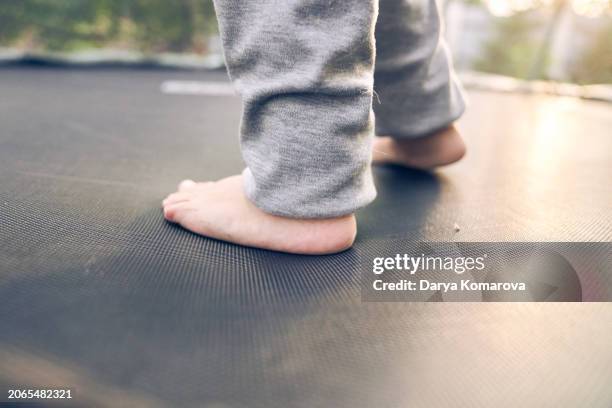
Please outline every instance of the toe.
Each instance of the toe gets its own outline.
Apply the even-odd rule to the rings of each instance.
[[[171,205],[167,205],[163,207],[163,211],[164,217],[167,221],[174,222],[176,213],[176,206]]]
[[[162,201],[162,205],[165,206],[187,201],[190,199],[190,195],[180,192],[175,193],[171,194]]]
[[[178,186],[178,190],[182,192],[183,191],[185,191],[197,185],[196,184],[193,180],[187,179],[182,181],[181,181]]]
[[[163,211],[165,219],[172,222],[179,223],[181,219],[181,214],[189,210],[188,202],[177,202],[179,203],[169,204],[164,206]]]

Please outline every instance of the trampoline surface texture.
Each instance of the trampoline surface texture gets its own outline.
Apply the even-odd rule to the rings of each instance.
[[[612,304],[606,303],[362,303],[359,285],[360,263],[382,252],[398,252],[409,241],[612,241],[612,105],[561,97],[470,92],[470,108],[460,123],[470,151],[462,162],[430,174],[384,166],[373,170],[379,195],[375,202],[358,213],[359,234],[354,248],[342,254],[318,257],[297,256],[246,248],[197,236],[164,221],[159,204],[181,179],[211,180],[238,173],[244,168],[237,143],[241,101],[236,96],[166,94],[159,87],[166,80],[226,81],[225,73],[160,70],[4,68],[0,70],[0,385],[3,390],[21,385],[74,388],[76,406],[265,407],[515,407],[612,407]]]

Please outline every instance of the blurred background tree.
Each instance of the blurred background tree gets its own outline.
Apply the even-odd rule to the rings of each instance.
[[[218,33],[212,0],[0,0],[0,47],[9,47],[28,52],[37,51],[68,52],[94,48],[106,48],[138,51],[148,55],[165,52],[206,54],[209,37]],[[445,0],[446,11],[451,4],[465,16],[473,16],[473,20],[462,20],[455,32],[470,32],[465,41],[457,41],[455,52],[466,51],[465,68],[526,79],[546,79],[549,68],[558,65],[558,60],[550,51],[551,40],[556,36],[562,8],[580,15],[598,16],[598,25],[612,14],[612,0]],[[589,22],[582,21],[582,26],[576,28],[576,34],[582,34],[584,46],[578,49],[570,48],[568,52],[575,55],[568,75],[565,64],[562,80],[574,80],[580,83],[612,83],[612,22],[594,36],[595,26],[586,34],[582,33],[584,25],[590,26]]]
[[[496,17],[495,22],[494,34],[489,41],[485,44],[483,52],[473,65],[476,70],[526,79],[532,74],[532,64],[539,51],[539,44],[534,39],[533,31],[537,28],[537,24],[532,20],[529,12],[521,12],[508,17]],[[544,55],[544,59],[535,76],[541,79],[548,65],[548,58]]]
[[[571,71],[572,78],[575,82],[583,84],[596,83],[612,83],[612,21],[599,31],[590,45],[583,53],[576,58]]]
[[[111,46],[134,49],[148,53],[157,52],[166,52],[205,51],[206,36],[217,31],[212,0],[17,0],[0,0],[0,42],[3,46],[19,43],[21,48],[60,51],[68,51],[84,48]]]

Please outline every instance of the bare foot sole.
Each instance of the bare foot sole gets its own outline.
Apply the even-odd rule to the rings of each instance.
[[[394,139],[390,137],[377,137],[373,145],[373,163],[381,164],[390,163],[418,169],[431,169],[435,167],[451,164],[461,159],[465,154],[466,148],[462,138],[455,126],[451,125],[450,127],[429,135],[417,138],[407,139]]]
[[[331,219],[293,219],[272,215],[264,212],[249,201],[243,193],[242,176],[233,176],[214,182],[197,183],[190,180],[181,181],[177,192],[169,195],[163,202],[164,217],[169,221],[176,223],[193,232],[210,237],[242,245],[278,251],[300,254],[329,254],[346,250],[352,246],[356,233],[356,221],[353,214]]]

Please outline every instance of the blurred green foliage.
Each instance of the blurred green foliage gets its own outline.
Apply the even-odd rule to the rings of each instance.
[[[174,52],[193,51],[204,51],[206,35],[216,31],[216,22],[212,0],[16,0],[0,0],[0,44],[7,46],[19,41],[23,47],[46,49],[56,51],[66,51],[87,47],[99,47],[111,44],[148,52],[170,51]]]
[[[206,53],[207,37],[217,31],[216,19],[212,0],[0,0],[0,47],[12,46],[27,50],[69,51],[95,47],[106,47],[135,50],[147,53],[170,52],[187,52]],[[549,63],[548,46],[543,46],[536,33],[539,24],[529,12],[521,12],[510,17],[496,18],[494,34],[485,45],[482,55],[475,61],[474,68],[481,71],[529,79],[545,79]],[[571,79],[581,83],[612,83],[612,22],[598,34],[575,61],[571,69]],[[482,5],[482,0],[455,0],[475,5]]]
[[[495,33],[485,45],[482,55],[475,61],[474,66],[476,70],[524,79],[549,79],[546,74],[551,63],[550,48],[550,40],[554,33],[554,20],[549,21],[553,30],[545,30],[538,33],[538,24],[529,12],[522,12],[509,17],[496,18]],[[609,22],[595,35],[590,39],[585,48],[573,61],[569,69],[569,80],[582,84],[612,84],[612,22]],[[560,17],[560,13],[552,17]]]
[[[575,61],[573,65],[571,74],[574,81],[581,84],[596,83],[612,83],[612,20],[599,31],[590,45]]]
[[[495,33],[485,45],[483,54],[475,61],[474,68],[481,71],[526,79],[531,76],[538,78],[544,77],[548,63],[548,59],[546,55],[541,67],[537,67],[537,72],[533,72],[533,63],[540,49],[539,43],[534,40],[533,31],[537,28],[537,24],[531,17],[530,13],[518,13],[512,16],[496,18]]]

